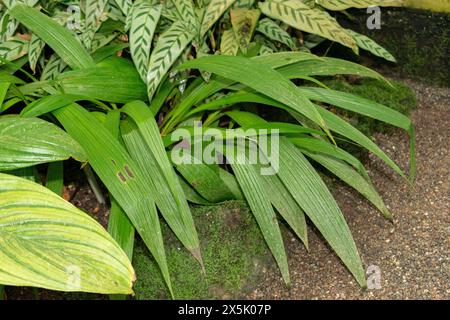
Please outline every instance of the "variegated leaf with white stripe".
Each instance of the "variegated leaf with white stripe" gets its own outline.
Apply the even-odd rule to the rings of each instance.
[[[181,18],[191,26],[196,29],[198,28],[199,24],[195,10],[194,3],[190,0],[172,0]]]
[[[127,17],[131,11],[132,6],[133,4],[132,0],[112,0],[110,1],[114,1],[121,10],[123,13],[125,17]]]
[[[258,4],[264,14],[274,19],[278,19],[295,28],[303,31],[319,35],[330,40],[338,42],[346,46],[351,48],[356,52],[358,52],[358,48],[352,36],[343,28],[337,23],[337,21],[326,12],[318,9],[312,9],[298,0],[267,0]]]
[[[39,37],[34,34],[31,37],[29,44],[28,54],[29,64],[32,71],[35,72],[37,62],[45,46],[45,42],[40,39]]]
[[[162,9],[162,5],[153,5],[146,1],[139,1],[134,4],[132,14],[132,20],[130,34],[130,48],[133,61],[143,81],[145,82],[147,78],[148,68],[150,57],[152,43],[155,30],[161,15]]]
[[[204,16],[202,24],[200,33],[202,38],[207,32],[214,24],[224,13],[230,6],[236,2],[236,0],[212,0],[207,7]]]
[[[295,44],[290,35],[284,30],[275,22],[269,18],[264,18],[259,21],[258,25],[256,30],[272,40],[277,41],[289,47],[290,49],[295,50],[296,48]]]
[[[151,100],[165,74],[166,74],[177,59],[189,44],[195,35],[189,27],[189,25],[182,21],[177,21],[164,33],[160,36],[151,56],[146,81],[148,88],[148,92],[149,100]]]
[[[4,14],[0,20],[1,31],[0,34],[0,40],[3,41],[7,41],[7,39],[13,36],[18,26],[18,22],[7,14]],[[6,27],[3,26],[7,25],[6,26]]]
[[[85,46],[89,49],[91,49],[93,39],[95,34],[100,26],[101,22],[101,16],[104,12],[107,0],[85,0],[85,30],[83,34],[83,39]]]
[[[358,33],[350,29],[346,30],[353,36],[358,46],[363,49],[369,51],[373,54],[379,57],[381,57],[389,61],[393,62],[397,62],[397,61],[394,56],[383,47],[370,38],[364,35]]]
[[[239,45],[237,41],[233,30],[230,29],[223,32],[220,46],[220,50],[222,55],[230,55],[234,56],[238,53],[239,47]]]
[[[54,54],[49,58],[49,59],[47,63],[44,67],[41,76],[40,80],[43,81],[49,80],[53,79],[63,71],[67,66],[67,65],[58,55]]]
[[[1,57],[9,61],[13,61],[27,54],[28,46],[28,41],[26,41],[20,38],[16,37],[13,38],[0,44],[0,57]],[[1,61],[0,64],[2,64]]]

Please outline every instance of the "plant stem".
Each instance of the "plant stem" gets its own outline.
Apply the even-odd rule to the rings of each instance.
[[[88,163],[83,169],[86,175],[89,184],[98,202],[103,206],[106,202],[101,189],[99,185],[95,175],[90,165]]]

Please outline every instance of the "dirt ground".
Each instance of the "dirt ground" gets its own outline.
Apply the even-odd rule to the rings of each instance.
[[[367,166],[376,186],[387,205],[394,215],[394,223],[387,221],[366,201],[350,188],[338,183],[338,187],[333,191],[347,219],[366,268],[372,265],[372,270],[379,270],[381,288],[362,291],[334,254],[315,231],[310,230],[310,254],[298,241],[288,237],[287,246],[293,286],[287,290],[276,271],[263,270],[264,279],[248,298],[253,299],[450,299],[450,293],[450,130],[450,89],[431,87],[410,81],[406,81],[417,93],[420,107],[411,115],[415,125],[417,144],[417,177],[414,188],[411,192],[404,180],[391,171],[377,158],[370,155]],[[385,152],[404,167],[408,165],[408,148],[407,135],[399,129],[392,135],[377,135],[375,139]]]

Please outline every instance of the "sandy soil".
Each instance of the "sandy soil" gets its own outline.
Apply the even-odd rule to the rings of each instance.
[[[450,299],[450,293],[450,142],[450,89],[430,87],[410,81],[406,81],[417,93],[419,106],[412,116],[416,131],[417,145],[417,177],[414,189],[410,192],[406,182],[390,170],[378,159],[370,155],[367,166],[377,188],[395,217],[393,223],[387,221],[366,201],[350,188],[338,183],[338,187],[333,191],[348,221],[366,268],[376,266],[380,272],[380,282],[381,288],[363,291],[334,254],[313,229],[310,233],[310,253],[297,241],[291,237],[286,240],[293,285],[288,290],[280,280],[278,271],[264,272],[265,278],[249,298],[282,299]],[[376,135],[375,140],[389,156],[406,167],[408,163],[408,144],[406,134],[400,130],[391,135]]]

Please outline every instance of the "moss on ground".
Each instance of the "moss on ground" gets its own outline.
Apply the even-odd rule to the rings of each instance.
[[[255,220],[245,203],[232,201],[209,207],[194,206],[192,211],[199,235],[206,272],[206,276],[202,274],[199,265],[189,253],[185,250],[166,225],[163,226],[163,230],[166,235],[165,239],[167,258],[172,279],[175,297],[179,299],[225,299],[238,298],[250,289],[246,286],[255,281],[263,265],[271,258]],[[143,245],[138,243],[135,250],[133,262],[137,275],[137,280],[135,287],[135,299],[169,299],[169,295],[157,265]]]

